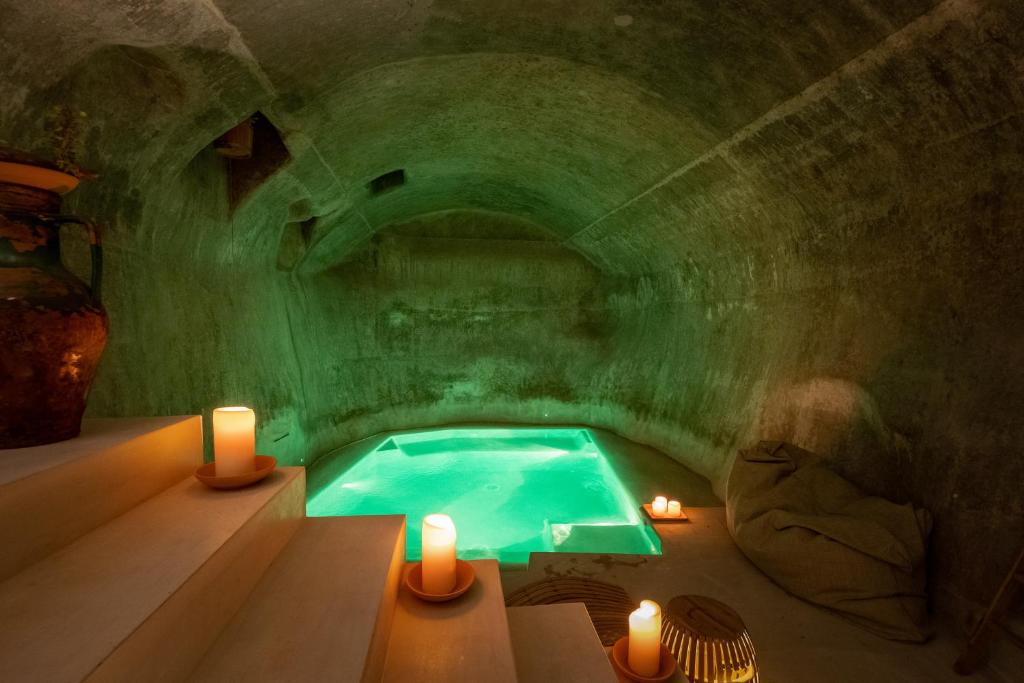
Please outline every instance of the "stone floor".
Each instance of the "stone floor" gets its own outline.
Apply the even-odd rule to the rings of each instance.
[[[528,583],[553,575],[585,576],[620,585],[635,599],[650,597],[664,604],[673,596],[686,593],[710,595],[732,606],[742,615],[757,648],[763,683],[796,683],[825,681],[829,683],[970,681],[1008,683],[1022,680],[1019,653],[1011,648],[997,649],[990,669],[965,679],[954,674],[951,667],[962,638],[951,625],[936,621],[937,636],[923,646],[886,641],[856,627],[832,613],[791,596],[760,572],[735,546],[726,527],[724,507],[711,494],[707,483],[660,454],[601,434],[609,452],[629,449],[630,469],[620,468],[620,476],[640,500],[654,493],[652,481],[660,476],[667,495],[681,497],[693,522],[689,524],[657,524],[657,530],[664,544],[661,557],[535,553],[528,568],[503,570],[503,583],[506,594]]]

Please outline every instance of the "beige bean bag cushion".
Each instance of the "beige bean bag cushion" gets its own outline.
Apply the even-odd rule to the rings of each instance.
[[[931,520],[928,512],[867,495],[825,466],[817,455],[783,442],[761,442],[756,448],[740,451],[730,475],[726,499],[729,531],[744,554],[767,575],[792,594],[835,611],[880,636],[897,640],[924,641],[930,634],[926,626],[925,555]]]

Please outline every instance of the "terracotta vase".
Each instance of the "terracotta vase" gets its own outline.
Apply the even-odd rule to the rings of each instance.
[[[102,249],[96,228],[84,220],[60,214],[61,193],[71,190],[78,180],[57,170],[0,162],[0,349],[0,449],[42,445],[78,436],[86,399],[107,340],[108,318],[99,300],[102,271]],[[91,241],[92,283],[89,287],[65,268],[60,257],[59,229],[69,223],[85,227]]]

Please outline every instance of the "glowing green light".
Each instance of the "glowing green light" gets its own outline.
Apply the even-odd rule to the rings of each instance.
[[[504,563],[526,563],[531,552],[558,552],[660,554],[660,540],[639,514],[636,501],[629,495],[586,429],[477,428],[430,431],[394,436],[366,455],[308,501],[307,513],[312,516],[407,514],[407,557],[412,560],[420,558],[420,529],[423,516],[437,511],[452,516],[458,530],[458,556],[464,559],[495,558]]]

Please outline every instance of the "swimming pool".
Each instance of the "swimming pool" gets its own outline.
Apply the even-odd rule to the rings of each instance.
[[[435,512],[450,514],[457,527],[457,555],[464,559],[494,558],[505,564],[527,563],[531,552],[621,553],[655,555],[661,552],[661,543],[586,428],[459,428],[407,433],[389,437],[313,495],[307,502],[308,516],[407,514],[407,558],[419,560],[422,517]]]

